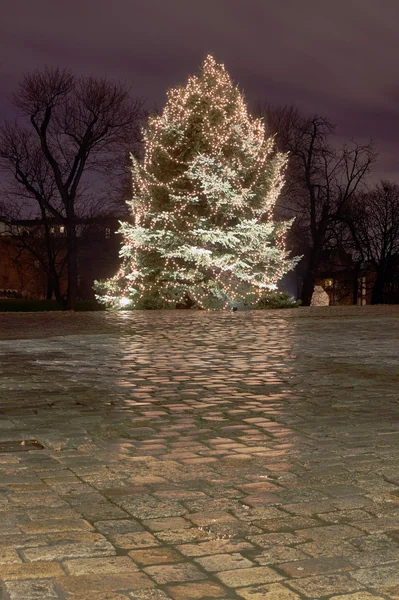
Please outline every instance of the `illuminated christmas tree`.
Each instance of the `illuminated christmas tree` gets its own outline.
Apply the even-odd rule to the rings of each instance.
[[[121,227],[124,243],[121,252],[123,262],[120,270],[113,279],[97,284],[98,298],[108,306],[134,308],[191,307],[220,309],[236,306],[254,306],[267,290],[276,289],[278,280],[295,265],[296,259],[289,259],[285,247],[285,233],[290,223],[273,221],[274,206],[284,182],[284,170],[287,157],[274,151],[273,138],[266,138],[263,121],[249,117],[243,95],[232,82],[223,65],[216,63],[212,56],[207,56],[199,75],[190,78],[185,86],[170,90],[162,114],[150,117],[144,133],[144,160],[133,160],[133,197],[131,201],[132,223],[123,223]]]

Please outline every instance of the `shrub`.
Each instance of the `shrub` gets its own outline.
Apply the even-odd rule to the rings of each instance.
[[[296,301],[288,294],[284,292],[269,292],[262,297],[257,303],[254,307],[255,310],[278,309],[291,308],[296,308],[300,305],[301,301],[300,300]]]

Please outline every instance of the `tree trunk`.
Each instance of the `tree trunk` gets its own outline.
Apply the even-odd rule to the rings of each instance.
[[[74,310],[76,306],[78,281],[78,269],[77,246],[77,240],[75,223],[73,218],[69,218],[67,225],[67,275],[68,285],[66,306],[66,310]]]
[[[325,243],[325,236],[328,222],[326,218],[321,222],[320,222],[318,231],[313,237],[313,246],[310,250],[309,256],[309,260],[303,281],[302,291],[301,296],[302,306],[310,306],[315,286],[317,274],[321,259],[321,253]]]
[[[46,269],[48,282],[47,285],[47,293],[46,298],[51,299],[53,294],[58,304],[64,308],[65,308],[65,301],[60,290],[60,281],[56,266],[53,249],[53,243],[50,225],[45,212],[42,207],[42,218],[44,226],[46,247],[48,263],[48,269]],[[51,286],[51,296],[49,296],[50,284]]]
[[[64,297],[62,296],[60,288],[60,281],[58,275],[55,275],[53,279],[53,290],[55,298],[57,302],[61,306],[65,309],[66,305],[66,302]]]
[[[65,309],[65,300],[61,293],[60,284],[60,279],[55,264],[52,254],[50,254],[50,263],[48,268],[47,277],[47,292],[46,299],[52,299],[53,294],[58,304]]]
[[[181,303],[177,303],[176,305],[176,309],[190,309],[195,305],[195,301],[193,301],[187,293],[184,296],[183,302]]]
[[[314,290],[316,278],[315,273],[314,267],[311,265],[309,265],[304,278],[302,287],[302,291],[301,296],[302,306],[310,306]]]
[[[53,294],[53,283],[50,277],[47,277],[47,283],[46,296],[46,300],[52,300]]]
[[[355,266],[354,272],[353,287],[352,305],[357,305],[359,293],[359,284],[360,268],[360,264],[358,261]]]
[[[380,304],[384,304],[384,289],[385,279],[383,274],[377,274],[377,277],[374,283],[372,291],[371,302],[372,305]]]

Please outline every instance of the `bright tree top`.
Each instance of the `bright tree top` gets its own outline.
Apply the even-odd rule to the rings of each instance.
[[[117,307],[148,308],[191,306],[202,308],[226,308],[236,305],[253,306],[266,290],[275,288],[279,279],[294,266],[296,261],[288,258],[285,248],[285,234],[289,223],[273,222],[273,209],[284,181],[285,155],[275,153],[273,138],[266,138],[263,120],[250,118],[242,93],[233,83],[223,65],[217,64],[211,55],[204,60],[199,76],[191,77],[186,85],[169,91],[166,105],[161,115],[150,117],[144,133],[145,154],[143,160],[133,162],[133,183],[134,195],[131,204],[133,224],[123,223],[121,229],[124,238],[122,267],[114,278],[99,285],[100,299],[108,305]]]

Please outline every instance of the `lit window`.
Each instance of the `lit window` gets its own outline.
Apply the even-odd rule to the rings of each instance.
[[[55,228],[53,227],[50,228],[50,233],[53,234],[55,233]]]
[[[111,229],[107,227],[106,229],[105,227],[105,235],[106,239],[109,239],[111,235]]]
[[[63,234],[65,230],[65,228],[62,224],[59,228],[60,233]]]

